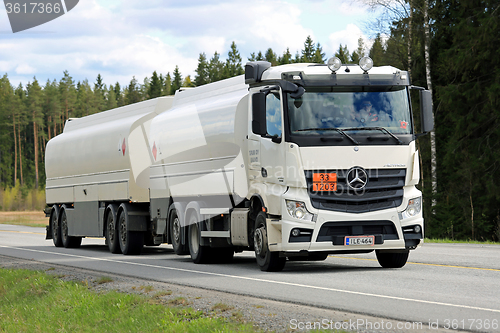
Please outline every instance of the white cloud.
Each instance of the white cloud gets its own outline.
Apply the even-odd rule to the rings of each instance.
[[[0,35],[0,70],[8,73],[11,80],[19,80],[25,84],[35,76],[42,82],[55,79],[60,80],[65,69],[77,81],[87,78],[92,83],[100,73],[107,85],[118,81],[122,85],[128,84],[133,75],[140,82],[154,71],[164,74],[172,72],[177,64],[183,76],[194,75],[199,53],[205,52],[209,60],[216,50],[225,59],[231,42],[235,41],[244,63],[251,52],[265,51],[270,47],[279,55],[289,47],[292,54],[302,49],[304,41],[309,34],[315,42],[320,42],[328,55],[333,54],[341,43],[353,51],[357,46],[357,39],[363,33],[356,25],[350,24],[342,31],[331,34],[327,41],[315,39],[326,31],[304,22],[315,21],[310,9],[316,6],[318,11],[330,10],[329,1],[277,0],[257,0],[250,4],[245,0],[195,0],[191,1],[155,0],[140,2],[133,0],[88,0],[79,2],[75,8],[61,17],[41,26],[15,34],[5,32]],[[342,5],[336,7],[354,14],[358,9]],[[1,19],[0,29],[7,27],[5,20]],[[0,16],[7,15],[0,10]],[[336,26],[331,23],[330,30]]]
[[[338,50],[340,45],[346,46],[351,54],[354,51],[358,48],[358,39],[361,37],[364,41],[366,47],[368,40],[359,27],[353,24],[348,24],[344,30],[335,32],[329,35],[329,41],[329,45],[328,43],[329,51],[333,54]]]

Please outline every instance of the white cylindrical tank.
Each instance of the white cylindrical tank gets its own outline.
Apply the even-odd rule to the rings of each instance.
[[[144,161],[144,155],[148,157],[147,137],[149,121],[155,116],[168,109],[172,105],[173,97],[162,97],[126,106],[77,119],[67,120],[63,133],[50,140],[47,145],[45,157],[46,181],[46,198],[47,204],[61,203],[72,203],[76,201],[120,200],[149,201],[147,183],[142,188],[136,185],[136,181],[142,172],[149,169],[150,160]],[[83,188],[85,195],[80,198],[80,191],[75,188]]]
[[[230,207],[245,198],[248,190],[246,168],[243,154],[248,125],[248,87],[244,82],[243,75],[218,82],[176,93],[174,104],[170,110],[155,117],[151,123],[150,140],[149,144],[154,160],[150,173],[152,193],[162,193],[161,196],[170,195],[175,200],[182,201],[185,197],[225,198],[223,205]]]

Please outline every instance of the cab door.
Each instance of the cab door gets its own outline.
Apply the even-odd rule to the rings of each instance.
[[[260,138],[261,162],[261,171],[264,183],[285,185],[285,173],[286,169],[285,160],[285,153],[283,136],[283,111],[282,94],[280,90],[271,90],[266,97],[266,123],[267,133]]]

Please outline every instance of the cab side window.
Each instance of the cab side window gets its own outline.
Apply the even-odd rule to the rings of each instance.
[[[282,130],[281,111],[281,104],[280,97],[279,93],[275,92],[273,93],[269,93],[266,97],[266,119],[267,129],[268,135],[281,137]]]

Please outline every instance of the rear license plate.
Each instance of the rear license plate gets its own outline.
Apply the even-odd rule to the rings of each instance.
[[[373,236],[346,236],[344,240],[344,245],[368,245],[373,246],[375,242],[374,239],[376,238]]]
[[[337,189],[337,174],[335,173],[313,173],[313,191],[320,192],[325,192],[336,191]]]

